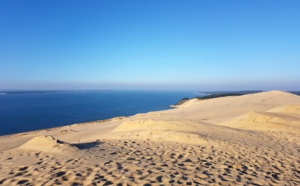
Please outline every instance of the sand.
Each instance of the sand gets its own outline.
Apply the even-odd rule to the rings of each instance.
[[[226,97],[207,100],[189,100],[175,109],[139,114],[129,117],[119,117],[108,120],[91,122],[0,137],[0,185],[300,185],[300,97],[286,92],[278,91],[266,92],[235,97]]]

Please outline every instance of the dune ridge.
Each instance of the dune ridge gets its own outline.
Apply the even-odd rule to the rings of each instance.
[[[31,151],[45,152],[52,153],[60,153],[66,151],[74,151],[78,149],[75,146],[57,139],[51,136],[37,136],[28,141],[24,144],[18,147],[17,149],[19,149]]]
[[[219,124],[221,125],[230,127],[235,128],[255,130],[265,131],[263,130],[272,131],[282,131],[280,132],[286,131],[294,133],[299,133],[300,129],[300,115],[298,114],[297,114],[299,106],[297,105],[293,105],[295,106],[288,105],[290,106],[284,106],[278,107],[271,109],[266,112],[260,112],[252,111],[226,121]],[[295,115],[290,115],[291,113]]]
[[[269,110],[267,111],[269,112],[280,113],[295,114],[299,115],[300,113],[300,105],[286,105],[284,106],[276,107]]]

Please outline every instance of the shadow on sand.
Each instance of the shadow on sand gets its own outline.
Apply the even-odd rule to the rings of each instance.
[[[81,150],[95,148],[95,147],[99,147],[100,145],[104,143],[105,142],[96,141],[95,142],[81,143],[74,144],[74,146],[75,146],[79,149]]]

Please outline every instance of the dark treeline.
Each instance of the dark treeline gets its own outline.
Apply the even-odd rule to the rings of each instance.
[[[212,99],[222,97],[235,96],[239,96],[249,94],[258,93],[263,91],[257,90],[248,90],[246,91],[221,91],[205,92],[201,92],[201,94],[205,94],[203,96],[199,96],[192,98],[191,99],[192,99],[197,98],[195,99],[201,100]],[[175,106],[177,106],[181,105],[187,101],[190,100],[189,98],[183,98],[174,105]]]
[[[201,100],[217,98],[222,97],[235,96],[239,96],[249,94],[258,93],[263,91],[260,90],[247,90],[243,91],[222,91],[206,92],[202,92],[203,94],[207,94],[205,95],[196,97],[196,98]]]
[[[203,96],[194,97],[200,100],[210,99],[222,97],[235,96],[240,96],[245,94],[235,93],[225,93],[221,94],[215,94]]]

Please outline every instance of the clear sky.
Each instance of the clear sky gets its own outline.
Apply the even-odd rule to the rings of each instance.
[[[229,90],[264,89],[300,90],[300,0],[139,0],[0,0],[0,89],[159,89],[182,90]]]

